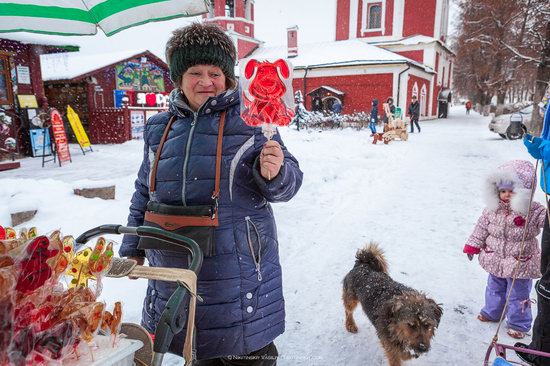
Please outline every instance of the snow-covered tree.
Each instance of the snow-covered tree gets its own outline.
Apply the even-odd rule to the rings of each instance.
[[[502,105],[507,95],[513,101],[512,92],[517,99],[519,92],[522,96],[533,94],[535,104],[539,102],[550,78],[550,2],[546,0],[458,0],[460,10],[459,29],[454,46],[457,54],[457,62],[455,72],[455,84],[461,94],[470,95],[478,104],[487,105],[493,96],[497,95],[497,104]],[[540,131],[540,120],[534,116],[532,129]]]

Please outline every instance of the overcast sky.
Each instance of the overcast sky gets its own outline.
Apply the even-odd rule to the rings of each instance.
[[[255,35],[257,39],[264,41],[266,46],[286,45],[286,28],[293,25],[298,25],[299,29],[298,39],[299,43],[311,43],[335,40],[336,0],[255,0]],[[173,30],[186,24],[196,18],[180,18],[173,20],[147,24],[125,30],[111,37],[107,37],[101,32],[95,36],[89,37],[63,37],[63,42],[80,45],[82,54],[95,54],[126,50],[130,51],[148,49],[163,57],[165,43]],[[454,17],[456,12],[452,11],[450,15],[451,21]],[[53,36],[40,35],[45,38]]]

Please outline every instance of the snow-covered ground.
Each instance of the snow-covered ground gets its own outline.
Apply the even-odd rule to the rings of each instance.
[[[378,241],[386,252],[391,274],[397,280],[425,292],[444,307],[443,317],[429,354],[406,364],[413,365],[481,365],[497,325],[480,323],[475,317],[483,303],[486,274],[475,261],[469,262],[462,252],[462,247],[483,208],[481,189],[483,177],[497,165],[512,159],[530,159],[520,141],[507,141],[488,131],[488,120],[475,113],[466,117],[462,107],[452,108],[449,119],[421,122],[422,133],[410,135],[409,142],[371,145],[370,131],[341,130],[329,131],[297,131],[290,129],[281,131],[286,145],[298,159],[304,172],[304,183],[298,195],[289,203],[273,205],[278,224],[287,314],[286,333],[275,340],[281,356],[278,365],[385,365],[385,357],[373,328],[360,310],[355,311],[359,334],[349,334],[344,327],[344,312],[341,299],[341,280],[352,267],[356,250],[371,240]],[[94,152],[83,156],[77,146],[71,146],[73,163],[62,167],[49,163],[43,169],[39,158],[22,160],[20,169],[0,173],[0,224],[10,224],[10,212],[37,207],[40,212],[25,226],[37,226],[42,233],[60,228],[64,234],[78,235],[88,229],[104,223],[125,223],[134,180],[142,155],[142,142],[134,141],[119,145],[94,145]],[[104,284],[103,297],[110,303],[117,299],[124,300],[125,321],[139,321],[146,281],[108,280]],[[72,187],[88,186],[91,181],[116,184],[116,199],[112,201],[83,198],[72,194]],[[500,341],[514,343],[502,327]],[[181,364],[177,357],[170,357],[168,364]],[[545,199],[539,190],[535,198],[542,203]]]

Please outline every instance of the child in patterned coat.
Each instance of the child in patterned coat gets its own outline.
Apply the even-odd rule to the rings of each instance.
[[[499,322],[509,291],[511,294],[506,315],[508,329],[507,334],[519,340],[530,330],[532,321],[529,296],[532,286],[532,279],[540,277],[540,249],[536,238],[544,224],[545,214],[545,207],[537,202],[532,202],[529,215],[528,213],[535,172],[533,165],[527,161],[514,160],[503,165],[487,178],[485,199],[487,204],[463,250],[471,261],[474,254],[479,254],[479,263],[489,274],[485,295],[485,304],[477,318],[484,322]],[[522,254],[521,248],[525,230],[525,241]],[[516,280],[513,288],[510,287],[515,276]],[[528,215],[530,222],[526,222]]]

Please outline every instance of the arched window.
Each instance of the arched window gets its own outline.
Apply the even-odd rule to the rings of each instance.
[[[418,84],[415,82],[412,89],[412,93],[411,97],[414,96],[416,96],[418,99]]]
[[[245,18],[249,20],[251,20],[252,17],[251,14],[252,7],[251,0],[245,0],[245,6],[244,4],[245,10]]]
[[[213,18],[214,16],[214,3],[212,2],[207,2],[207,10],[208,8],[207,18]]]
[[[420,95],[420,115],[422,116],[426,116],[427,114],[427,93],[426,84],[423,84],[422,87]]]
[[[225,16],[228,17],[234,17],[234,0],[226,0],[225,11]]]
[[[368,28],[371,29],[377,29],[381,28],[381,22],[382,8],[380,4],[374,4],[369,6],[368,15]]]

